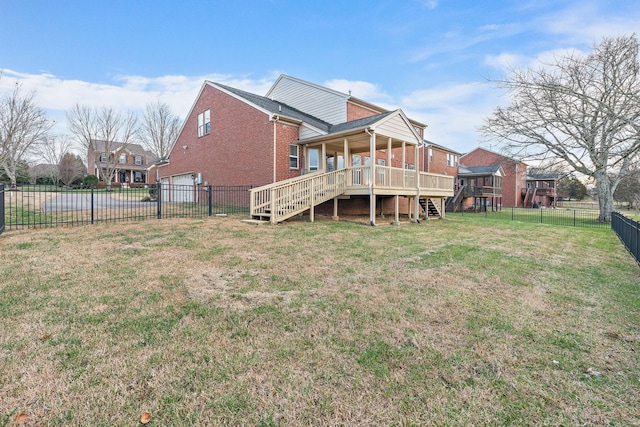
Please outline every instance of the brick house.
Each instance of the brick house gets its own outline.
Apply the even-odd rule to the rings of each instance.
[[[557,207],[558,194],[557,193],[557,183],[559,176],[557,173],[529,173],[526,179],[526,188],[523,189],[523,201],[524,207],[542,207],[553,208]]]
[[[526,192],[527,174],[527,165],[522,162],[491,151],[483,148],[477,148],[472,151],[460,157],[460,164],[466,167],[476,167],[501,166],[503,175],[501,178],[501,206],[510,207],[525,207],[524,200],[524,196]]]
[[[274,223],[306,211],[312,220],[316,209],[338,218],[338,213],[369,213],[373,225],[377,213],[394,213],[397,219],[401,207],[415,221],[418,216],[418,198],[428,200],[440,214],[444,215],[444,198],[453,194],[453,177],[424,172],[419,155],[425,125],[408,118],[402,110],[389,111],[347,94],[282,74],[264,97],[217,83],[206,81],[199,92],[165,164],[158,168],[160,183],[196,187],[203,185],[251,185],[260,187],[251,191],[251,215],[255,218],[268,218]],[[171,191],[165,197],[172,198]]]
[[[108,143],[104,141],[96,140],[92,140],[92,145],[95,150],[88,153],[87,164],[87,173],[95,175],[100,181],[104,181],[104,171],[108,164],[110,168],[115,169],[115,173],[112,178],[112,183],[127,184],[135,183],[140,184],[146,184],[155,183],[155,168],[156,156],[152,153],[146,150],[139,144],[129,144],[123,145],[119,143]]]

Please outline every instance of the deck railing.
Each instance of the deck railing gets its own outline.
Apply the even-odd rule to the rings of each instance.
[[[256,217],[269,218],[271,223],[277,223],[304,211],[318,204],[344,193],[346,185],[347,170],[342,169],[328,173],[316,173],[299,177],[257,188],[251,191],[251,216]]]
[[[413,170],[375,165],[377,166],[355,166],[327,173],[320,171],[256,188],[251,191],[251,215],[255,218],[269,219],[273,223],[277,223],[319,204],[351,190],[360,191],[364,188],[372,190],[379,189],[389,189],[409,192],[415,194],[439,196],[453,196],[453,177],[449,176],[420,172]]]

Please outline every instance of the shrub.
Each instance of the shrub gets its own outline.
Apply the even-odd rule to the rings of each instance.
[[[149,188],[149,197],[151,201],[153,201],[157,200],[157,190],[158,190],[156,186],[153,186]]]
[[[95,175],[90,174],[90,175],[85,176],[82,181],[83,185],[88,186],[93,186],[97,184],[99,180],[98,179]]]

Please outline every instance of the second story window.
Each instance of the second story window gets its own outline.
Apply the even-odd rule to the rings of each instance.
[[[431,148],[430,147],[428,151],[429,157],[429,162],[433,162],[433,149]]]
[[[124,164],[128,163],[127,162],[127,155],[125,154],[120,154],[119,159],[119,163]]]
[[[100,155],[100,162],[106,162],[108,161],[108,157],[106,152],[102,152]]]
[[[198,115],[198,137],[201,137],[210,133],[210,110],[208,109]]]
[[[134,164],[137,165],[143,165],[142,156],[135,156],[134,159]]]

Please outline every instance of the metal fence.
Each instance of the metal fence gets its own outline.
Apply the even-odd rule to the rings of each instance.
[[[636,261],[640,264],[640,223],[625,216],[615,211],[612,215],[611,227]]]
[[[0,235],[5,229],[5,217],[4,213],[5,203],[5,199],[4,195],[5,189],[4,184],[0,184]]]
[[[449,213],[446,215],[480,215],[489,219],[538,223],[563,226],[585,227],[592,228],[609,228],[611,224],[598,221],[599,211],[572,209],[550,209],[542,208],[538,209],[516,208],[504,208],[501,210],[492,212],[490,211],[475,213],[464,212],[460,213]]]
[[[102,222],[125,221],[179,217],[200,217],[216,215],[249,215],[250,191],[253,186],[200,186],[156,184],[138,188],[112,188],[109,192],[104,188],[86,187],[72,188],[37,185],[22,185],[14,189],[5,188],[0,183],[0,192],[4,193],[0,199],[0,231],[16,229],[64,226],[75,226]]]

